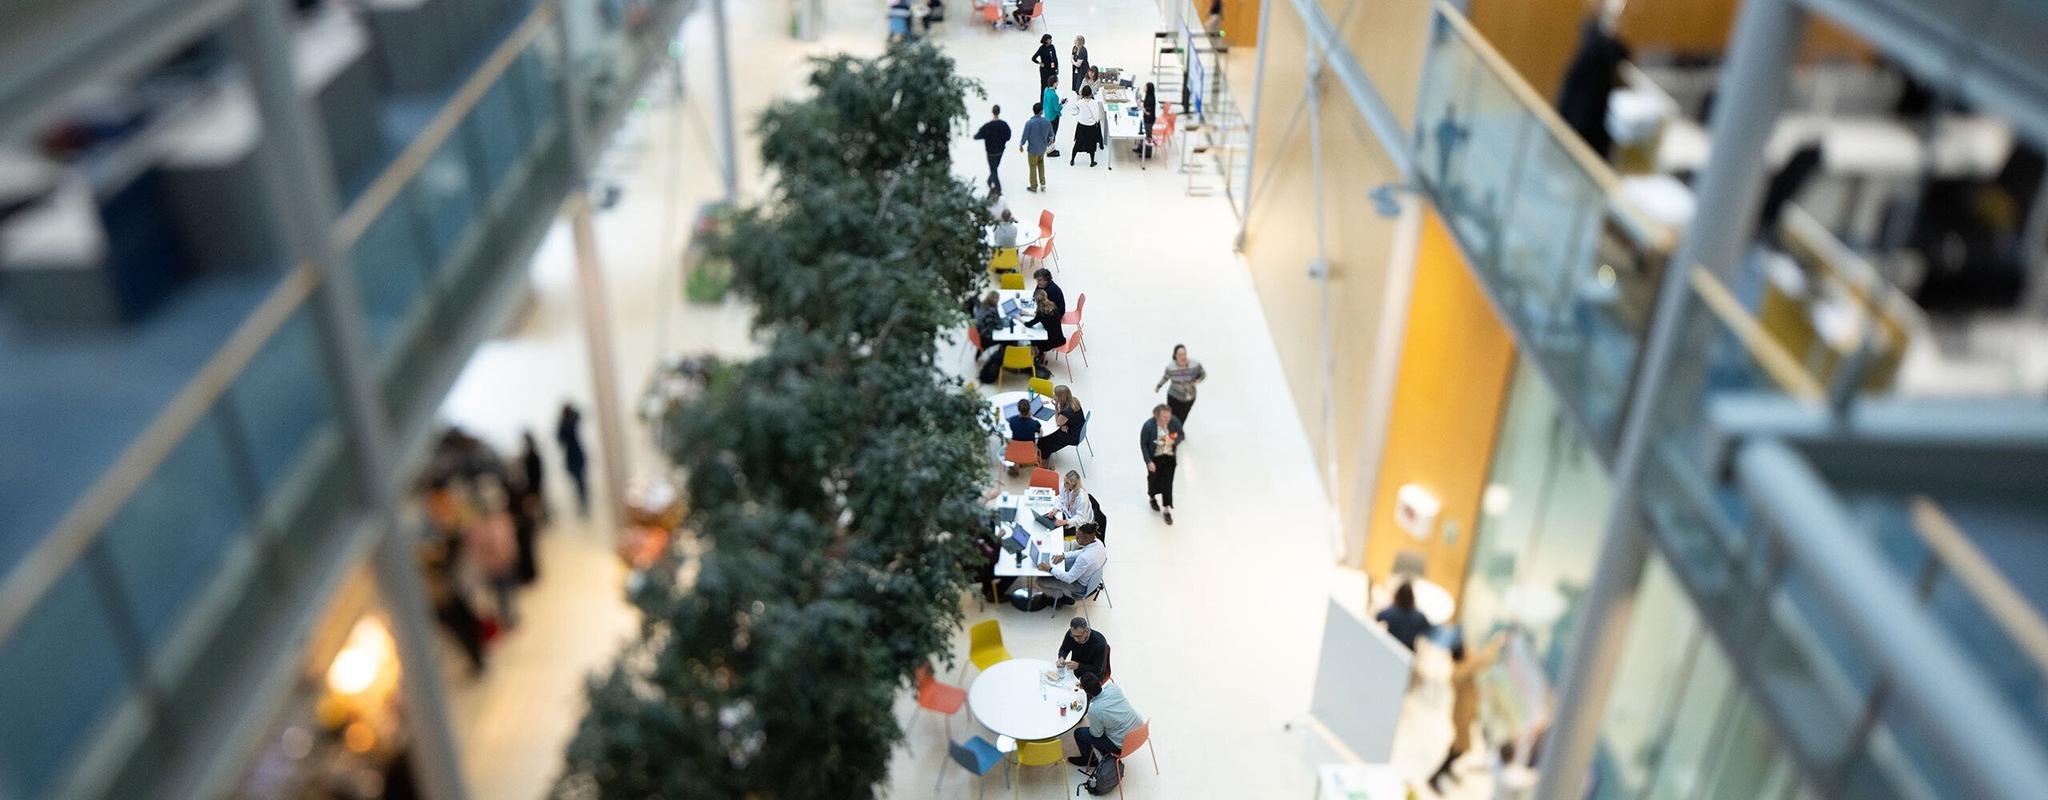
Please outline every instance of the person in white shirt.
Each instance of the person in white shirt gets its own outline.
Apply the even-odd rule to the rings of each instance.
[[[1096,525],[1088,523],[1080,526],[1075,533],[1079,548],[1070,553],[1052,555],[1048,558],[1043,557],[1037,567],[1051,571],[1053,577],[1037,579],[1039,588],[1055,596],[1060,604],[1070,604],[1091,593],[1099,586],[1107,558],[1106,549],[1100,540]]]
[[[1074,527],[1093,522],[1093,513],[1088,494],[1082,487],[1081,474],[1077,471],[1071,470],[1065,473],[1062,487],[1056,497],[1052,515],[1059,524],[1066,527]]]
[[[1104,144],[1103,125],[1106,112],[1101,102],[1094,97],[1093,87],[1085,85],[1080,88],[1080,96],[1071,114],[1076,126],[1074,151],[1069,154],[1069,164],[1074,165],[1074,157],[1085,151],[1091,157],[1091,167],[1097,166],[1096,153]]]

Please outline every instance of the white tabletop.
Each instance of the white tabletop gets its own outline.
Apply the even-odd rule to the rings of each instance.
[[[1445,625],[1450,621],[1456,610],[1456,601],[1445,588],[1426,579],[1416,578],[1411,584],[1415,595],[1417,607],[1433,626]]]
[[[1012,243],[1003,243],[996,240],[993,225],[989,228],[985,238],[990,246],[996,248],[1004,248],[1008,247],[1019,248],[1028,246],[1038,241],[1041,237],[1040,229],[1036,225],[1020,223],[1017,226],[1017,239]]]
[[[1133,139],[1142,137],[1145,133],[1142,129],[1142,116],[1129,113],[1129,109],[1137,107],[1133,104],[1120,103],[1108,107],[1106,130],[1106,135],[1111,139]]]
[[[1010,391],[997,394],[990,400],[999,420],[1006,421],[1016,414],[1016,404],[1030,396],[1029,391]],[[1051,420],[1041,419],[1039,434],[1040,438],[1057,428]],[[1040,395],[1049,407],[1054,399]],[[1001,429],[1007,431],[1007,423]]]
[[[2011,150],[2013,137],[2010,126],[1994,118],[1957,115],[1943,117],[1926,143],[1912,127],[1891,118],[1843,116],[1833,117],[1810,113],[1788,113],[1780,119],[1765,149],[1765,159],[1775,167],[1782,164],[1800,145],[1819,138],[1824,144],[1824,173],[1912,179],[1929,167],[1939,177],[1986,176],[1997,173]],[[1657,157],[1659,171],[1673,172],[1699,168],[1707,160],[1709,145],[1708,130],[1691,120],[1676,117],[1667,123]]]
[[[1012,522],[999,522],[993,532],[998,537],[1011,535],[1013,525],[1022,525],[1044,557],[1065,553],[1066,544],[1064,532],[1038,524],[1032,512],[1050,513],[1054,506],[1052,490],[1032,489],[1027,491],[1027,496],[1006,493],[998,497],[996,508],[1021,506]],[[1040,569],[1028,559],[1028,549],[1024,553],[1012,554],[1006,550],[999,553],[992,573],[1000,577],[1047,577],[1051,575],[1050,570]]]
[[[1038,659],[1014,658],[991,666],[976,677],[968,691],[968,705],[975,719],[995,733],[1026,741],[1042,741],[1056,739],[1076,727],[1086,713],[1087,700],[1071,672],[1062,672],[1058,682],[1045,681],[1045,674],[1055,668],[1051,662]],[[1079,710],[1070,705],[1078,700]]]
[[[1318,797],[1322,800],[1351,800],[1356,797],[1365,800],[1400,800],[1407,797],[1406,787],[1398,771],[1389,764],[1325,764],[1318,767]]]
[[[1004,342],[1032,342],[1043,341],[1049,338],[1048,332],[1041,328],[1021,323],[1014,319],[995,331],[992,338]],[[1022,290],[999,290],[998,308],[1005,301],[1015,300],[1022,307],[1029,307],[1033,300],[1033,289]]]

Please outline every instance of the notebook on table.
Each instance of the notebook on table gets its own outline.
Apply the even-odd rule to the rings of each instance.
[[[1000,543],[1003,549],[1008,552],[1015,553],[1023,551],[1029,544],[1035,552],[1035,544],[1032,544],[1028,533],[1022,525],[1013,525],[1012,534],[1002,539]]]
[[[1033,517],[1036,522],[1043,527],[1050,529],[1057,527],[1057,521],[1049,514],[1045,513],[1033,512]]]

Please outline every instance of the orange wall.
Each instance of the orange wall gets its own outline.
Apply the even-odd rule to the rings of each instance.
[[[1423,223],[1386,447],[1383,453],[1366,541],[1366,570],[1377,580],[1386,580],[1397,553],[1415,548],[1427,556],[1429,578],[1458,596],[1461,589],[1515,353],[1511,333],[1499,320],[1472,271],[1456,249],[1442,220],[1431,212]],[[1431,537],[1419,541],[1395,523],[1396,491],[1409,482],[1423,486],[1443,504]]]

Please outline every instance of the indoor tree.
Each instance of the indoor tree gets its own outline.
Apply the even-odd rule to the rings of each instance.
[[[886,778],[891,750],[902,737],[891,702],[920,666],[935,658],[951,664],[950,642],[961,620],[959,600],[980,564],[972,538],[985,532],[990,416],[982,399],[938,367],[935,347],[965,325],[964,304],[984,282],[986,207],[950,170],[948,144],[965,119],[965,95],[979,88],[954,74],[952,62],[929,45],[909,43],[872,60],[840,56],[813,60],[810,97],[774,105],[761,119],[762,152],[775,186],[760,204],[739,210],[710,248],[733,265],[732,289],[754,305],[765,353],[746,362],[683,361],[657,385],[675,387],[654,427],[681,480],[689,511],[674,544],[630,597],[643,615],[637,638],[589,688],[590,709],[570,745],[559,793],[573,797],[869,797]]]

